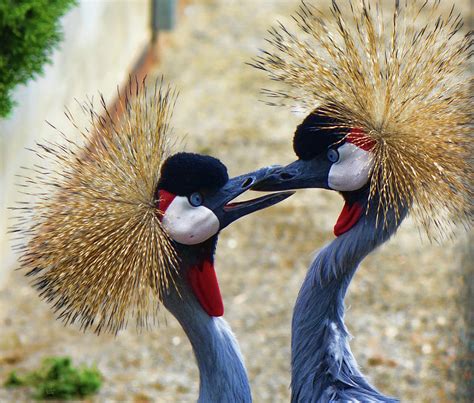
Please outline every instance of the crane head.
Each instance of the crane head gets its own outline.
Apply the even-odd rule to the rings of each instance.
[[[336,120],[316,111],[306,117],[304,121],[297,127],[293,141],[293,147],[298,159],[292,163],[274,172],[268,178],[253,187],[257,190],[283,190],[305,188],[321,188],[334,190],[346,193],[360,190],[369,182],[373,159],[371,151],[375,142],[364,135],[363,130],[343,126]]]
[[[254,186],[254,190],[264,190],[268,191],[307,188],[323,188],[341,192],[346,200],[346,204],[341,213],[334,228],[335,235],[339,236],[351,229],[358,222],[362,215],[366,204],[367,195],[364,191],[369,185],[373,164],[374,157],[372,151],[375,145],[374,141],[365,135],[361,129],[348,127],[321,112],[314,111],[297,127],[293,141],[293,147],[298,159],[285,167],[276,170],[264,180]]]
[[[256,199],[235,203],[231,201],[265,178],[272,174],[276,167],[263,168],[254,172],[229,179],[226,168],[217,158],[189,153],[179,153],[170,157],[164,162],[161,172],[161,177],[157,187],[158,209],[161,213],[162,224],[167,233],[178,245],[177,250],[185,253],[192,263],[182,265],[189,286],[205,312],[210,316],[222,316],[224,312],[223,303],[213,263],[213,257],[219,232],[231,223],[244,216],[275,204],[289,197],[293,192],[284,192],[267,195]]]
[[[233,200],[259,182],[272,174],[276,167],[263,168],[254,172],[229,179],[225,165],[215,158],[197,154],[180,152],[170,157],[163,164],[160,181],[157,187],[158,208],[162,214],[162,224],[174,241],[184,245],[196,245],[206,241],[233,222],[242,217],[275,204],[290,196],[292,192],[284,192],[268,195],[252,200],[232,204]]]

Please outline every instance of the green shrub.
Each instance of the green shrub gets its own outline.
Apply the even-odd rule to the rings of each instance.
[[[14,104],[11,98],[13,89],[16,85],[24,83],[42,73],[44,64],[51,61],[51,55],[61,39],[62,35],[59,19],[77,0],[0,0],[0,116],[7,116]]]
[[[32,387],[34,391],[33,397],[40,400],[49,399],[67,399],[82,398],[94,394],[100,389],[102,382],[102,378],[100,372],[95,368],[85,368],[87,367],[76,368],[72,366],[71,358],[65,357],[53,357],[45,359],[41,367],[37,370],[29,373],[23,376],[19,376],[15,371],[11,372],[4,385],[6,387],[22,387],[20,386]]]

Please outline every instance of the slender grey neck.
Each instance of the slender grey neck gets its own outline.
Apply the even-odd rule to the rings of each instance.
[[[311,265],[301,288],[295,305],[292,324],[292,402],[361,401],[397,401],[381,394],[369,384],[359,370],[348,343],[349,335],[344,323],[344,298],[349,284],[361,261],[372,251],[392,236],[407,213],[407,208],[402,208],[401,217],[396,221],[394,211],[388,213],[385,225],[378,224],[375,209],[370,209],[368,213],[364,213],[355,226],[347,232],[341,235],[321,250]],[[360,200],[366,200],[366,195],[362,194]]]
[[[224,319],[219,317],[210,317],[201,307],[188,284],[186,277],[187,270],[194,262],[184,254],[179,255],[184,257],[181,264],[180,276],[177,280],[181,290],[172,290],[164,297],[164,305],[175,317],[179,321],[191,343],[200,372],[200,388],[198,402],[251,402],[251,393],[248,378],[238,343],[230,327]]]

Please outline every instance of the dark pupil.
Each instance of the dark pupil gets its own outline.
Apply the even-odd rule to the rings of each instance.
[[[194,192],[189,198],[189,200],[192,206],[197,207],[201,205],[202,205],[203,198],[201,194],[197,192]]]
[[[333,163],[337,162],[339,159],[339,154],[337,150],[332,148],[328,150],[327,156],[329,161]]]

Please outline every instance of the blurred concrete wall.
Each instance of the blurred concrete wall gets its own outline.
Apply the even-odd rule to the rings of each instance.
[[[46,66],[44,75],[25,86],[17,88],[15,95],[18,104],[9,118],[0,121],[0,200],[2,208],[0,218],[0,289],[5,286],[8,275],[16,265],[16,257],[12,252],[7,229],[10,224],[8,206],[12,206],[19,197],[14,182],[21,165],[31,166],[34,160],[31,152],[26,151],[24,147],[33,146],[36,141],[55,138],[59,135],[44,122],[46,120],[67,131],[71,129],[63,113],[67,106],[82,124],[87,120],[80,114],[75,99],[82,101],[91,96],[97,99],[99,90],[109,102],[115,95],[117,85],[124,82],[149,38],[150,0],[80,0],[79,5],[63,18],[64,38],[59,50],[55,52],[52,65]]]

